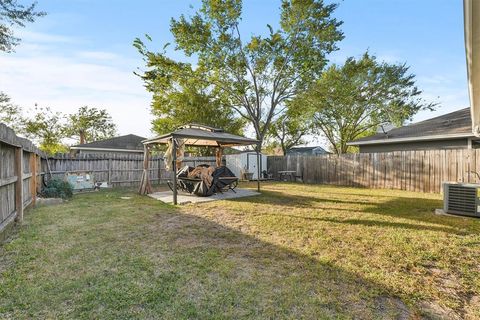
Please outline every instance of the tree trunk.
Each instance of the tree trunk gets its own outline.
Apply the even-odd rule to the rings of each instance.
[[[80,130],[79,132],[80,138],[80,144],[85,144],[86,142],[86,135],[84,130]]]
[[[264,135],[263,135],[260,133],[256,132],[256,136],[258,141],[260,142],[256,145],[255,150],[259,150],[257,151],[261,152],[261,149],[263,145]]]
[[[284,157],[287,153],[287,148],[284,142],[282,141],[281,140],[281,146]]]

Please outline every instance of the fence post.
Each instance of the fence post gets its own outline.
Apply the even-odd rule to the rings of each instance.
[[[30,160],[30,168],[32,176],[31,178],[30,185],[30,191],[32,199],[32,206],[35,206],[36,202],[36,196],[37,176],[37,170],[36,166],[37,162],[37,157],[35,153],[31,153]]]
[[[17,176],[17,180],[15,184],[15,203],[16,215],[15,219],[18,223],[23,221],[23,162],[23,148],[18,146],[15,150],[15,175]]]
[[[108,177],[107,179],[108,183],[107,181],[108,186],[111,186],[111,182],[112,170],[112,161],[111,157],[109,157],[108,162]]]
[[[162,177],[161,174],[161,163],[162,161],[160,157],[159,156],[157,162],[158,160],[158,184],[161,184],[162,180],[161,182]]]
[[[36,161],[37,161],[36,166],[37,164],[37,182],[36,189],[37,193],[40,193],[41,191],[42,186],[43,178],[45,174],[43,171],[42,165],[43,159],[41,156],[37,156]]]

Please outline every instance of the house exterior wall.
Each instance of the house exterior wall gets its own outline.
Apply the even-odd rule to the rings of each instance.
[[[469,147],[469,143],[468,138],[463,138],[459,139],[442,140],[430,141],[425,141],[411,142],[397,143],[379,144],[363,145],[359,146],[359,153],[371,153],[384,152],[399,151],[420,150],[443,149],[465,149]]]

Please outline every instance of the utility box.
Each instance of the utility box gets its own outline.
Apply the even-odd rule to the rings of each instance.
[[[77,171],[75,172],[67,172],[65,175],[65,181],[69,182],[72,186],[74,192],[86,191],[95,189],[95,183],[94,178],[91,172],[81,171]]]
[[[258,179],[257,162],[257,152],[244,152],[242,153],[229,155],[225,155],[226,161],[226,166],[238,177],[242,179],[244,178],[243,173],[251,173],[248,175],[250,179]],[[263,170],[268,172],[267,163],[267,156],[263,154],[259,153],[260,161],[260,180],[262,177]]]

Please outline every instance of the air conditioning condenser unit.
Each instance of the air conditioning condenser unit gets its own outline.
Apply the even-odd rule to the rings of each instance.
[[[444,212],[451,214],[475,217],[480,217],[480,184],[452,183],[443,183],[444,197]]]

